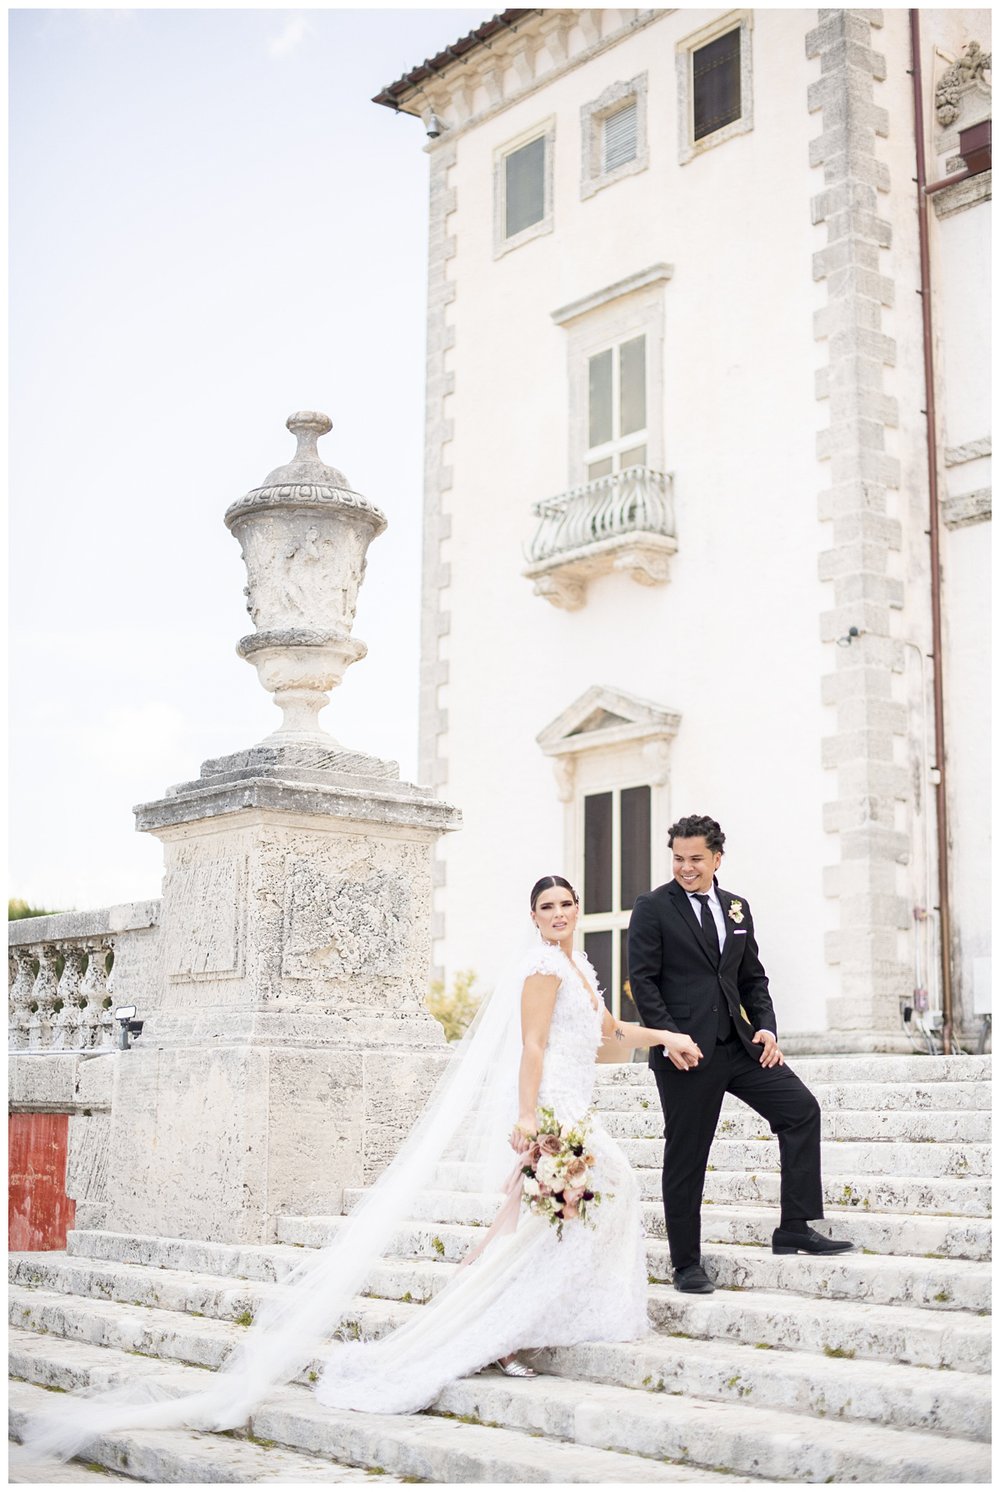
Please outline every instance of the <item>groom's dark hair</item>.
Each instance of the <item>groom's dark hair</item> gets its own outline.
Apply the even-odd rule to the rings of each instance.
[[[668,845],[672,847],[675,838],[685,838],[704,837],[709,851],[723,853],[726,836],[717,821],[705,815],[689,815],[679,819],[668,829]]]

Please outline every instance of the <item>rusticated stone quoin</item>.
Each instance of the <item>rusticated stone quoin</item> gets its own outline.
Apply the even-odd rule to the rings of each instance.
[[[893,638],[892,613],[903,607],[903,583],[890,573],[890,555],[902,546],[901,526],[889,513],[889,492],[900,484],[899,463],[887,451],[886,431],[897,425],[897,404],[883,386],[884,369],[896,363],[896,343],[882,331],[882,309],[893,304],[896,289],[882,259],[891,242],[891,225],[879,215],[880,195],[890,190],[888,168],[878,157],[877,142],[889,133],[889,114],[879,103],[879,84],[886,74],[885,60],[873,47],[873,31],[882,25],[881,11],[820,10],[818,26],[806,37],[807,56],[820,59],[821,75],[809,88],[808,108],[820,115],[821,131],[811,144],[810,162],[822,175],[822,186],[812,199],[812,222],[827,225],[827,244],[814,255],[813,277],[826,285],[826,305],[816,314],[815,337],[826,346],[827,362],[818,374],[816,392],[828,421],[817,437],[817,452],[830,466],[830,487],[819,496],[819,517],[831,525],[832,545],[820,556],[819,574],[832,588],[832,605],[819,622],[834,671],[824,681],[824,699],[837,710],[836,731],[822,743],[822,764],[837,776],[837,796],[823,812],[826,831],[839,835],[839,863],[825,884],[839,900],[841,930],[826,938],[827,960],[840,966],[840,997],[830,1002],[830,1023],[835,1029],[887,1034],[899,1030],[899,997],[908,988],[909,970],[899,957],[900,933],[908,924],[907,904],[897,893],[897,865],[907,857],[907,836],[895,831],[896,803],[910,794],[907,773],[896,765],[895,738],[907,730],[906,708],[895,699],[893,676],[903,668],[902,648]],[[853,627],[860,633],[848,646],[836,645]]]

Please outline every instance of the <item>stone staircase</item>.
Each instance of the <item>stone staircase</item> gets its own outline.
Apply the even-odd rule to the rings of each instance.
[[[648,1069],[636,1065],[600,1069],[599,1110],[638,1168],[645,1198],[653,1334],[636,1344],[589,1344],[540,1354],[544,1377],[525,1383],[489,1371],[451,1385],[427,1414],[397,1417],[336,1412],[318,1406],[309,1388],[319,1364],[270,1397],[240,1434],[130,1431],[98,1438],[58,1480],[113,1478],[155,1482],[268,1481],[601,1482],[985,1482],[990,1480],[990,1058],[860,1057],[800,1058],[793,1064],[824,1106],[825,1231],[854,1241],[858,1251],[827,1260],[770,1253],[778,1190],[777,1145],[758,1116],[727,1098],[708,1174],[703,1222],[705,1262],[720,1288],[711,1296],[685,1296],[673,1291],[659,1199],[662,1119]],[[79,1392],[153,1374],[169,1393],[196,1388],[224,1358],[275,1281],[344,1224],[343,1217],[284,1217],[274,1246],[230,1246],[80,1229],[63,1252],[11,1256],[10,1433],[16,1439],[54,1391]],[[497,1206],[497,1198],[464,1190],[454,1168],[445,1167],[342,1326],[343,1335],[380,1334],[403,1320],[439,1289]]]

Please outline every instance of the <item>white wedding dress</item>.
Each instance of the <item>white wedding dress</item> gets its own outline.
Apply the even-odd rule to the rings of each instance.
[[[449,1383],[521,1348],[564,1346],[592,1340],[628,1341],[647,1334],[647,1279],[639,1187],[625,1155],[596,1119],[591,1119],[591,1150],[596,1160],[588,1186],[602,1194],[587,1223],[577,1219],[564,1224],[561,1240],[554,1225],[530,1213],[523,1201],[515,1232],[494,1238],[475,1262],[463,1270],[408,1322],[382,1340],[331,1347],[316,1391],[321,1404],[370,1412],[408,1413],[428,1407]],[[537,1105],[550,1107],[561,1124],[582,1119],[592,1105],[603,1005],[596,1007],[590,991],[598,988],[595,972],[583,953],[571,960],[556,947],[546,945],[533,953],[520,972],[558,975],[559,983],[543,1065]]]

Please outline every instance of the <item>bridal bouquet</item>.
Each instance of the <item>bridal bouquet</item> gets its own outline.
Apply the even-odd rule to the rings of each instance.
[[[539,1128],[529,1150],[525,1154],[522,1168],[523,1195],[530,1210],[547,1219],[556,1227],[561,1239],[564,1222],[576,1219],[588,1222],[588,1212],[601,1201],[601,1194],[590,1188],[590,1170],[596,1158],[588,1151],[589,1121],[587,1117],[572,1125],[560,1126],[551,1108],[541,1108]]]

